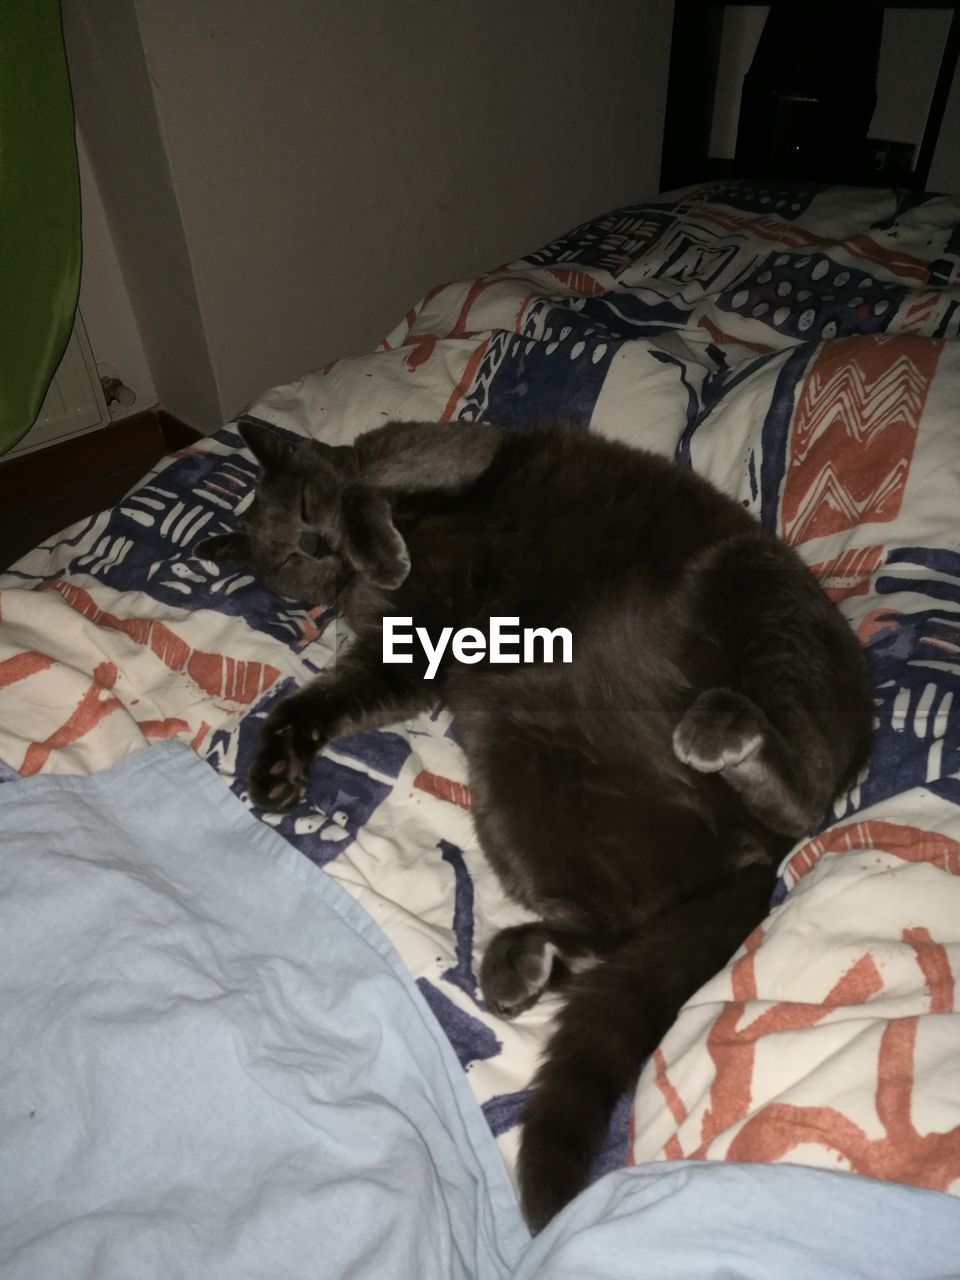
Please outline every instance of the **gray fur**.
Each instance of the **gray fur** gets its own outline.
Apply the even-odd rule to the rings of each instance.
[[[255,498],[236,531],[202,540],[192,553],[203,559],[243,563],[278,594],[316,604],[330,604],[355,575],[377,587],[393,590],[405,580],[411,564],[404,541],[393,522],[389,496],[403,490],[435,490],[450,493],[477,477],[489,465],[501,436],[486,427],[455,428],[431,423],[395,423],[367,432],[352,446],[331,446],[248,419],[240,423],[239,432],[261,466]]]

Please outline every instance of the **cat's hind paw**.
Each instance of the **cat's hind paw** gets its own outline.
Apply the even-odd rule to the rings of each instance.
[[[764,743],[768,723],[762,711],[745,696],[728,689],[714,688],[700,693],[674,730],[673,745],[675,754],[680,761],[701,773],[717,773],[726,768],[740,764],[760,749]]]
[[[550,940],[544,927],[536,922],[502,929],[494,936],[486,949],[481,966],[480,985],[484,1000],[490,1011],[504,1018],[513,1018],[532,1006],[549,984],[558,950]]]

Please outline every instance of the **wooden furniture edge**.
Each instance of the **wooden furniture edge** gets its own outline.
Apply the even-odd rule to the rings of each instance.
[[[113,422],[99,429],[7,461],[0,458],[0,509],[5,515],[56,500],[96,480],[100,480],[126,468],[139,459],[182,448],[202,438],[202,434],[158,405]]]

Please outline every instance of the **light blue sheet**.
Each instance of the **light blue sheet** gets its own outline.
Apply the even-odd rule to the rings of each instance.
[[[291,1277],[450,1280],[507,1277],[526,1239],[504,1166],[447,1041],[380,930],[333,881],[243,808],[212,770],[187,749],[168,743],[132,756],[93,778],[36,778],[0,787],[0,1276],[32,1280],[125,1280],[173,1276],[201,1280]]]
[[[960,1202],[950,1197],[788,1166],[665,1165],[621,1172],[600,1180],[530,1246],[502,1162],[448,1042],[380,930],[339,886],[246,812],[208,767],[180,745],[163,743],[93,778],[37,778],[0,785],[0,1277],[21,1280],[106,1280],[157,1277],[353,1280],[537,1280],[671,1277],[942,1280],[960,1276]]]
[[[610,1174],[588,1189],[530,1246],[513,1280],[957,1280],[960,1275],[960,1201],[951,1196],[850,1175],[799,1166],[677,1162],[627,1169]]]

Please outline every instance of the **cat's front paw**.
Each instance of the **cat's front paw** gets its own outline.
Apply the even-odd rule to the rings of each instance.
[[[282,702],[267,717],[260,731],[256,749],[247,780],[248,793],[254,804],[268,811],[283,812],[296,806],[306,793],[311,762],[317,751],[319,736],[306,709],[300,706],[295,696]]]
[[[766,718],[761,710],[745,696],[728,689],[714,688],[700,693],[673,732],[674,752],[680,761],[701,773],[717,773],[728,767],[740,764],[763,745],[767,724]]]

